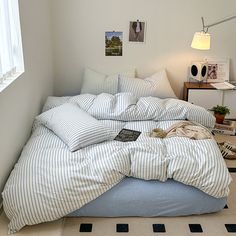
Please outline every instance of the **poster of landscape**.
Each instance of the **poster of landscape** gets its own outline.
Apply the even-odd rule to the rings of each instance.
[[[123,52],[123,32],[118,32],[115,31],[111,32],[105,32],[105,55],[108,56],[122,56]]]

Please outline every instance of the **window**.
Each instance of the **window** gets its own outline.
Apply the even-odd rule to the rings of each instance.
[[[18,0],[0,0],[0,91],[16,78],[20,74],[24,72],[23,52],[22,48],[21,31],[20,26],[19,11]]]

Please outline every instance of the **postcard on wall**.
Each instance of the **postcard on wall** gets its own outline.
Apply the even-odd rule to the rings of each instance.
[[[119,32],[114,31],[110,32],[105,32],[105,55],[108,56],[122,56],[123,54],[123,32]]]
[[[142,22],[138,20],[136,21],[131,21],[129,27],[129,42],[131,42],[144,43],[145,41],[145,33],[146,23],[144,22]]]
[[[207,82],[211,83],[218,82],[222,82],[229,81],[229,59],[221,60],[210,60],[209,58],[208,63],[208,77]]]

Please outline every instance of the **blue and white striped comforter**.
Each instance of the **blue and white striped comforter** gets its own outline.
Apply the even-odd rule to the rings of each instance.
[[[149,137],[149,132],[153,129],[158,127],[166,129],[179,120],[189,119],[207,127],[214,127],[215,118],[203,108],[175,99],[161,99],[150,97],[137,99],[130,94],[122,94],[112,95],[108,94],[92,95],[86,94],[73,97],[58,98],[55,103],[55,98],[50,98],[45,106],[44,111],[67,102],[74,102],[81,108],[118,132],[123,128],[138,130],[143,132],[136,142],[123,143],[116,141],[108,141],[87,147],[75,152],[70,152],[65,144],[51,131],[40,124],[35,122],[32,136],[24,148],[20,158],[9,178],[3,191],[4,209],[10,221],[9,228],[11,232],[16,232],[26,225],[31,225],[54,220],[60,218],[77,209],[96,198],[117,184],[126,176],[131,176],[147,180],[156,179],[163,181],[172,178],[185,184],[193,186],[216,198],[227,196],[229,192],[228,186],[231,179],[215,140],[193,140],[178,137],[163,139]]]

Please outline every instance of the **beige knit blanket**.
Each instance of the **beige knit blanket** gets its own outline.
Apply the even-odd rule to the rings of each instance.
[[[174,124],[168,129],[164,131],[159,129],[155,129],[151,132],[151,136],[154,137],[166,138],[175,137],[187,137],[191,139],[199,140],[206,139],[212,139],[213,137],[210,131],[204,127],[189,121],[181,121]]]

